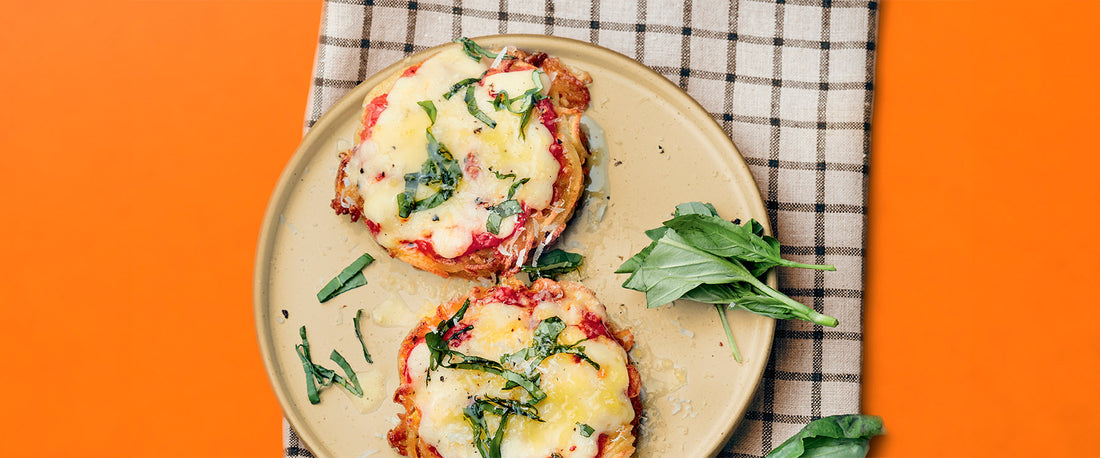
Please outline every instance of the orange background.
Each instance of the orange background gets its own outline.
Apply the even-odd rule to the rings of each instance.
[[[253,330],[250,290],[253,258],[261,217],[278,175],[300,139],[321,9],[319,1],[97,1],[8,2],[0,16],[0,317],[5,341],[0,399],[0,456],[280,456],[280,412],[264,374]],[[863,410],[884,416],[890,434],[874,441],[874,456],[1096,456],[1094,437],[1100,426],[1100,332],[1092,308],[1099,302],[1090,287],[1100,274],[1100,158],[1100,32],[1100,2],[910,1],[888,1],[881,7],[873,138]]]

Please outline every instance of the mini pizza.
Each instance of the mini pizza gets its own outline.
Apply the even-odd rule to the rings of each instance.
[[[393,400],[406,408],[397,426],[387,434],[391,445],[399,454],[414,457],[626,457],[633,454],[636,431],[641,412],[640,378],[627,353],[632,344],[631,332],[614,328],[593,293],[579,284],[540,279],[529,288],[515,279],[507,279],[494,288],[474,288],[471,292],[439,307],[436,314],[421,321],[401,344],[399,355],[400,385]]]
[[[364,222],[378,243],[396,257],[418,268],[441,275],[474,278],[516,273],[532,253],[554,241],[563,231],[576,206],[584,181],[584,163],[589,155],[579,119],[589,103],[589,75],[568,68],[555,57],[508,48],[493,54],[467,39],[393,75],[366,95],[356,147],[340,155],[332,209]]]

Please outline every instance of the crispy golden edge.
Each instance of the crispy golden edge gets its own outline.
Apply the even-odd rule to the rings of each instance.
[[[541,55],[537,62],[556,73],[550,88],[550,99],[557,113],[557,126],[562,142],[565,174],[560,174],[554,185],[556,197],[547,208],[529,217],[522,229],[496,247],[485,248],[456,258],[441,258],[421,251],[415,243],[404,243],[389,249],[390,255],[415,267],[446,278],[452,275],[467,279],[488,278],[495,274],[508,275],[516,274],[538,244],[549,245],[563,232],[576,207],[584,185],[585,172],[584,164],[590,154],[580,127],[580,118],[588,104],[587,84],[592,83],[588,73],[571,70],[555,58],[547,58],[544,54],[530,55],[517,51],[519,60]],[[355,187],[344,186],[345,167],[350,159],[351,151],[340,153],[340,163],[335,181],[336,196],[331,207],[339,214],[349,213],[353,222],[359,218],[364,201]],[[417,63],[396,72],[369,92],[363,102],[364,108],[377,97],[388,93],[398,78]],[[354,138],[360,138],[363,123],[361,121]],[[352,202],[350,209],[340,205],[342,201]],[[580,90],[584,91],[583,97],[571,94]]]
[[[416,387],[411,385],[405,377],[408,357],[413,349],[436,324],[453,316],[468,298],[472,306],[481,299],[491,296],[494,289],[501,286],[537,292],[556,289],[563,292],[569,290],[594,297],[592,292],[579,283],[559,282],[544,278],[538,280],[529,288],[519,280],[509,277],[501,280],[500,285],[491,288],[475,287],[469,292],[439,306],[434,315],[424,318],[401,343],[398,356],[398,376],[401,383],[395,393],[394,402],[402,405],[406,412],[398,414],[400,422],[387,435],[391,446],[401,455],[412,457],[439,457],[435,451],[419,441],[418,433],[421,414],[413,398]],[[623,425],[612,433],[600,438],[600,452],[597,458],[624,458],[634,454],[637,429],[642,413],[640,376],[629,353],[633,345],[633,335],[628,329],[619,329],[608,320],[604,320],[605,324],[613,337],[623,348],[627,355],[627,367],[629,376],[628,395],[634,410],[634,418],[630,424]]]

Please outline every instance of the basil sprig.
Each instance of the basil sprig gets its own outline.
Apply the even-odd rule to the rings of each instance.
[[[836,415],[815,420],[806,425],[801,431],[778,446],[766,455],[769,458],[796,458],[829,457],[862,458],[868,454],[870,438],[886,433],[881,417],[862,415]]]
[[[486,50],[471,39],[465,37],[461,37],[453,41],[461,44],[465,53],[475,61],[480,61],[483,56],[494,60],[499,54],[490,52]],[[513,59],[514,57],[509,55],[505,55],[504,59]]]
[[[432,133],[431,128],[435,121],[436,109],[432,101],[423,101],[418,103],[428,114],[432,124],[428,128],[426,134],[428,141],[428,157],[422,165],[419,172],[408,173],[404,175],[405,185],[405,191],[397,196],[398,215],[402,218],[407,218],[413,213],[437,207],[450,198],[454,193],[458,184],[462,177],[461,167],[444,145],[438,142]],[[423,199],[416,199],[417,190],[421,184],[436,192]]]
[[[374,258],[368,254],[364,253],[332,279],[318,292],[316,296],[321,303],[326,302],[336,296],[352,289],[365,285],[367,282],[362,271],[365,267],[373,262]]]
[[[578,269],[583,262],[583,258],[580,254],[564,251],[560,249],[555,249],[541,255],[534,265],[527,265],[521,266],[521,270],[528,273],[534,278],[554,278],[558,276]]]
[[[713,205],[694,202],[678,205],[673,218],[664,222],[663,226],[646,232],[652,243],[620,266],[616,273],[631,273],[630,277],[622,284],[626,288],[645,292],[648,308],[657,307],[681,298],[715,304],[723,304],[730,309],[741,309],[777,319],[799,319],[825,326],[837,326],[837,319],[822,314],[794,300],[764,283],[765,276],[772,267],[780,266],[835,270],[832,265],[809,265],[781,259],[779,242],[773,237],[764,235],[762,225],[753,220],[743,225],[734,224],[719,217]],[[727,324],[723,319],[735,358],[741,361]]]

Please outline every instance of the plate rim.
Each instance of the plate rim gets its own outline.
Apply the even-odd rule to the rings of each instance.
[[[275,356],[272,352],[273,336],[265,325],[269,317],[267,282],[271,272],[270,261],[275,240],[274,226],[278,223],[277,211],[289,199],[285,189],[291,184],[313,144],[321,140],[320,133],[332,127],[337,113],[346,109],[346,105],[361,104],[365,93],[398,70],[441,50],[459,45],[452,41],[427,48],[404,57],[367,77],[330,106],[304,135],[298,146],[283,168],[270,195],[261,224],[254,263],[252,287],[254,325],[265,374],[278,402],[283,418],[288,422],[304,445],[313,452],[313,445],[322,442],[309,428],[305,428],[291,412],[289,399],[279,387],[275,367]],[[744,157],[731,139],[703,106],[680,87],[653,69],[630,57],[608,48],[572,38],[534,34],[495,34],[471,37],[475,41],[519,40],[554,43],[581,47],[616,60],[627,68],[635,70],[648,81],[692,108],[708,114],[707,129],[717,129],[720,149],[727,149],[732,153],[724,157],[733,172],[742,174],[751,181],[747,202],[753,214],[768,215],[759,188]],[[762,332],[765,337],[763,358],[754,362],[748,371],[752,378],[748,392],[753,393],[745,402],[727,411],[730,426],[708,455],[716,456],[740,427],[746,412],[754,400],[768,362],[771,358],[776,320],[769,318],[764,321]],[[777,287],[778,277],[773,269],[766,282],[773,287]],[[767,217],[761,223],[768,234],[773,233]]]

